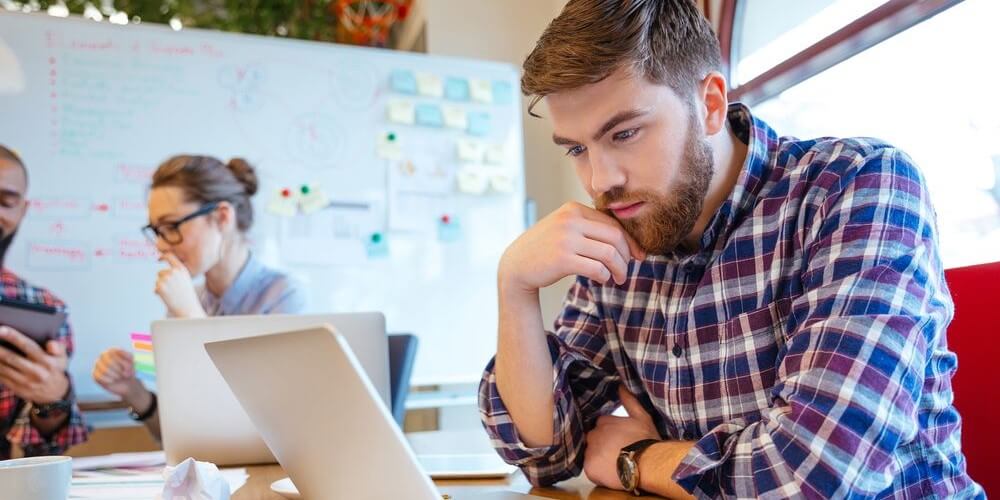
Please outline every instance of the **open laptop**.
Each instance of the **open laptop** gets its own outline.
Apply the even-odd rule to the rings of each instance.
[[[205,343],[206,351],[274,454],[304,498],[400,498],[434,500],[441,498],[384,404],[343,335],[326,325],[289,332],[234,340]],[[337,380],[317,391],[315,385],[301,384],[301,380]],[[534,498],[505,491],[500,497],[494,492],[490,498]],[[293,414],[285,409],[294,404],[302,410]]]
[[[171,319],[154,322],[152,328],[162,442],[168,464],[175,464],[189,457],[222,465],[274,463],[275,458],[206,353],[203,345],[207,342],[235,339],[326,324],[335,326],[355,354],[380,399],[387,404],[390,400],[388,354],[384,315],[380,313],[354,313],[350,314],[238,316],[197,319]],[[294,385],[310,389],[296,392],[303,397],[281,410],[292,417],[307,411],[309,398],[319,394],[318,388],[336,384],[336,379],[296,379]],[[285,366],[296,361],[276,356],[266,356],[250,367],[268,374],[278,366]]]

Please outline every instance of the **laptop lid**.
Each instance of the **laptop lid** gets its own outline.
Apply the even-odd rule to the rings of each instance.
[[[325,325],[316,327],[256,337],[205,343],[206,351],[274,454],[304,498],[399,498],[435,500],[440,498],[431,480],[422,470],[399,428],[343,336]]]
[[[275,463],[274,456],[261,439],[254,426],[205,352],[204,344],[208,342],[242,338],[327,324],[336,326],[353,350],[383,403],[387,405],[390,399],[385,319],[381,313],[354,313],[350,314],[235,316],[196,319],[171,319],[154,322],[152,328],[162,442],[168,464],[175,464],[189,457],[222,465]],[[266,370],[277,357],[263,359],[259,368]],[[286,410],[293,414],[297,412],[296,406]]]

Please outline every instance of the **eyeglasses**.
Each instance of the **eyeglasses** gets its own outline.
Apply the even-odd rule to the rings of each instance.
[[[171,245],[177,245],[183,242],[183,237],[180,231],[180,226],[186,222],[201,216],[209,214],[215,210],[218,206],[218,202],[213,202],[205,205],[198,209],[194,212],[174,222],[165,223],[156,225],[151,224],[144,226],[141,230],[143,234],[152,244],[156,244],[158,238]]]

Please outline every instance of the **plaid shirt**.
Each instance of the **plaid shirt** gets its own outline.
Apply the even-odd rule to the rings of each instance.
[[[14,395],[7,387],[0,385],[0,434],[6,434],[6,440],[0,438],[0,460],[11,458],[11,443],[16,443],[24,452],[25,456],[54,455],[60,454],[73,445],[87,441],[88,430],[78,406],[74,403],[66,424],[50,436],[44,436],[31,425],[29,416],[23,414],[27,402]],[[0,295],[27,302],[44,304],[66,311],[65,304],[45,289],[33,287],[8,270],[0,268]],[[58,337],[65,345],[67,354],[71,355],[73,350],[72,334],[68,321],[59,331]],[[72,397],[72,379],[70,392]]]
[[[952,403],[950,380],[956,368],[956,356],[946,348],[945,329],[954,313],[939,257],[934,214],[922,176],[907,155],[878,140],[826,138],[806,141],[781,137],[740,103],[732,105],[728,120],[748,147],[748,155],[735,188],[705,230],[698,249],[682,255],[654,256],[629,264],[629,280],[620,286],[578,278],[568,293],[563,310],[547,340],[554,366],[554,446],[529,449],[521,440],[495,384],[492,360],[480,386],[481,417],[496,449],[507,462],[519,465],[533,484],[550,484],[581,473],[586,435],[598,418],[620,406],[616,388],[622,383],[646,405],[664,440],[696,440],[695,445],[671,478],[696,496],[752,498],[835,497],[982,497],[984,491],[968,476],[960,445],[960,419]]]

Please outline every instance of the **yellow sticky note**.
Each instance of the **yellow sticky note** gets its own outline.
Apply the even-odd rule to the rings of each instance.
[[[294,217],[298,212],[298,196],[297,192],[287,188],[275,190],[267,207],[268,212],[274,215],[285,217]]]
[[[506,156],[503,145],[491,144],[485,148],[485,159],[486,163],[496,165],[501,165],[505,163]]]
[[[490,104],[493,100],[492,82],[488,80],[474,79],[469,79],[470,90],[470,94],[473,101]]]
[[[329,198],[325,194],[315,183],[308,185],[303,185],[300,189],[300,206],[304,214],[310,214],[328,207],[330,202]]]
[[[468,126],[467,114],[462,107],[454,105],[442,105],[442,111],[443,113],[445,126],[449,128],[453,128],[461,130],[465,130]]]
[[[376,153],[379,158],[391,160],[398,160],[402,158],[402,149],[401,140],[397,133],[391,131],[379,133],[376,138]]]
[[[484,153],[484,144],[476,140],[462,138],[457,141],[457,154],[460,161],[467,163],[480,163],[483,161]]]
[[[513,176],[505,172],[495,172],[490,175],[489,181],[490,185],[494,191],[505,194],[512,193],[515,187]]]
[[[442,78],[436,75],[429,73],[417,73],[416,76],[417,88],[420,95],[431,97],[439,98],[443,97],[444,91],[444,87]]]
[[[473,166],[468,166],[459,170],[456,176],[457,185],[460,192],[468,194],[472,194],[479,195],[485,193],[489,185],[489,178],[481,167]]]
[[[388,105],[388,118],[390,122],[401,124],[412,125],[415,123],[416,107],[414,103],[409,101],[391,101]]]

